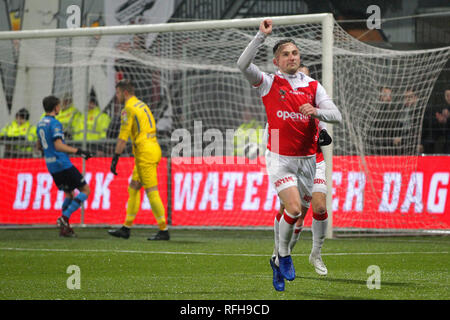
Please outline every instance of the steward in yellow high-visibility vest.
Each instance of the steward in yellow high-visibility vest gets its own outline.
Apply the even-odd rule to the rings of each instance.
[[[29,142],[33,142],[37,140],[36,131],[36,127],[30,124],[29,119],[29,112],[25,108],[21,108],[16,114],[16,119],[14,120],[0,131],[0,137],[5,140],[17,140],[12,149],[14,150],[32,152],[33,150],[33,146],[26,146],[22,141]]]
[[[96,103],[95,99],[91,99],[88,106],[87,123],[87,127],[86,140],[90,141],[104,139],[106,138],[106,133],[109,125],[111,121],[110,117],[105,113],[100,110]],[[77,115],[72,124],[73,132],[73,140],[80,141],[84,140],[84,130],[85,118],[84,114],[80,114]]]

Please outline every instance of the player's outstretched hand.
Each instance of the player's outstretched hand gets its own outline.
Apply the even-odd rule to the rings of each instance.
[[[271,34],[272,30],[272,20],[270,19],[264,19],[260,24],[259,30],[265,34],[267,35]]]
[[[317,111],[315,107],[308,103],[306,103],[299,107],[299,112],[306,116],[315,116],[317,115]]]
[[[332,143],[332,139],[331,137],[326,130],[321,130],[319,134],[319,137],[318,142],[319,146],[326,146],[331,144]]]
[[[118,175],[116,171],[117,163],[118,165],[119,156],[120,156],[119,154],[115,154],[112,159],[111,166],[110,165],[110,170],[114,175]]]
[[[76,153],[76,155],[79,155],[86,160],[87,160],[93,156],[93,154],[91,152],[83,150],[79,148]]]

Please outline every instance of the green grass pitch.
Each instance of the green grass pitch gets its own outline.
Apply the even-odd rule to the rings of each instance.
[[[277,293],[272,286],[272,271],[269,264],[273,243],[273,232],[269,230],[229,230],[171,229],[171,240],[159,242],[148,241],[146,237],[155,233],[156,229],[133,229],[129,240],[113,238],[107,234],[107,229],[75,228],[79,238],[71,239],[59,238],[56,229],[0,229],[0,299],[76,299],[101,300],[105,299],[200,300],[239,300],[370,299],[450,299],[450,261],[449,256],[450,238],[445,236],[423,237],[343,238],[326,240],[323,249],[323,259],[329,270],[327,277],[317,275],[308,261],[311,244],[311,232],[303,232],[293,254],[297,277],[294,281],[286,283],[286,291]],[[67,289],[67,281],[71,274],[66,271],[71,264],[80,267],[80,289]],[[380,289],[369,289],[366,282],[371,275],[367,270],[373,264],[380,268]]]

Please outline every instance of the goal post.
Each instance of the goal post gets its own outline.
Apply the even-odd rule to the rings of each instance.
[[[334,40],[333,36],[334,20],[331,14],[323,18],[322,23],[322,36],[323,34],[322,43],[322,83],[328,95],[333,99],[333,42]],[[327,194],[326,199],[326,204],[328,216],[328,221],[326,233],[326,238],[333,238],[333,223],[332,200],[332,179],[333,143],[327,147],[323,147],[324,158],[326,165]],[[327,130],[330,136],[333,137],[333,124],[327,124]]]
[[[32,109],[31,120],[36,124],[39,119],[42,98],[50,93],[62,98],[68,93],[79,111],[88,112],[86,102],[94,91],[99,108],[111,117],[106,138],[90,141],[89,117],[84,113],[84,133],[81,140],[67,140],[91,149],[97,156],[86,162],[74,158],[77,167],[82,168],[94,188],[85,212],[77,222],[88,225],[119,225],[125,217],[126,189],[133,162],[132,157],[125,157],[120,163],[123,174],[115,178],[109,171],[111,151],[118,133],[114,122],[121,110],[114,98],[114,82],[123,77],[130,77],[136,85],[137,96],[149,105],[159,125],[169,122],[171,129],[158,139],[164,144],[163,157],[158,177],[163,198],[168,204],[170,221],[180,226],[247,227],[269,227],[277,207],[274,194],[268,186],[267,177],[261,177],[261,170],[250,170],[240,166],[183,166],[173,163],[174,131],[184,128],[203,153],[212,145],[204,139],[219,132],[224,145],[231,138],[225,135],[227,130],[238,128],[248,111],[260,123],[266,122],[265,112],[260,99],[236,67],[237,59],[256,33],[263,18],[240,19],[68,29],[28,30],[0,33],[0,69],[13,69],[1,74],[0,99],[10,106],[12,113],[1,115],[12,120],[16,112],[25,106]],[[432,88],[450,54],[450,47],[413,51],[396,51],[372,47],[353,38],[340,28],[330,13],[271,17],[275,27],[255,57],[255,62],[264,72],[274,72],[270,48],[281,38],[294,38],[300,47],[302,61],[310,67],[312,77],[320,81],[342,113],[344,123],[326,127],[333,138],[333,144],[323,149],[326,163],[328,227],[327,237],[332,238],[335,227],[340,230],[448,229],[446,215],[438,216],[441,209],[439,186],[447,180],[445,176],[434,176],[432,172],[414,173],[423,160],[417,158],[417,146],[420,141],[421,123]],[[22,153],[20,161],[0,158],[0,188],[11,191],[1,197],[0,224],[43,224],[54,219],[60,209],[61,195],[54,189],[38,155]],[[135,222],[140,225],[154,225],[147,198],[142,194],[141,212]],[[392,100],[388,105],[379,101],[382,86],[390,87]],[[13,64],[5,58],[4,52],[15,52],[17,58]],[[402,108],[405,98],[412,102],[410,110]],[[428,196],[430,187],[437,197]],[[203,127],[198,131],[194,123],[200,123]],[[3,142],[9,148],[15,143]]]

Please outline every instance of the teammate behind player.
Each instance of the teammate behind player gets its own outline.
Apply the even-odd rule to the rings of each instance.
[[[316,272],[320,275],[327,275],[328,272],[326,267],[321,258],[321,251],[325,238],[328,222],[328,215],[326,207],[326,197],[327,193],[326,176],[326,166],[321,148],[319,147],[328,145],[332,142],[330,137],[323,126],[320,131],[322,135],[328,137],[325,139],[319,139],[318,144],[318,149],[316,155],[316,170],[312,192],[312,196],[311,205],[313,213],[312,216],[312,223],[311,227],[313,244],[309,259],[310,264],[314,266]],[[299,239],[302,230],[304,219],[298,218],[294,231],[294,232],[289,244],[291,252]],[[285,206],[280,205],[280,208]]]
[[[263,73],[252,61],[256,55],[258,48],[272,31],[272,21],[268,18],[261,22],[259,31],[243,52],[237,63],[239,68],[250,83],[257,89],[265,107],[268,123],[268,143],[266,153],[266,163],[270,181],[274,186],[281,200],[285,205],[285,209],[279,223],[278,255],[275,261],[270,260],[274,273],[274,285],[277,290],[284,291],[284,279],[291,281],[295,279],[295,271],[290,253],[289,243],[292,237],[294,226],[299,217],[304,218],[310,205],[316,165],[316,149],[318,125],[318,120],[338,124],[341,120],[341,114],[320,84],[316,81],[298,72],[300,64],[300,52],[293,39],[286,39],[278,42],[273,49],[274,56],[273,63],[279,70],[274,74]]]
[[[134,85],[128,80],[122,80],[116,84],[116,96],[119,102],[125,104],[121,114],[121,125],[117,143],[115,149],[115,154],[112,160],[111,167],[111,172],[117,175],[116,169],[120,155],[125,149],[128,139],[131,138],[135,163],[132,175],[132,179],[129,185],[128,190],[129,196],[128,201],[126,218],[124,224],[120,229],[107,231],[110,235],[127,239],[130,235],[130,229],[139,210],[141,198],[140,190],[143,186],[147,195],[154,215],[159,227],[159,232],[147,240],[169,240],[170,238],[165,216],[165,209],[161,200],[158,189],[157,174],[157,167],[161,158],[161,149],[157,141],[155,120],[148,106],[137,98],[134,93]]]
[[[43,99],[43,104],[45,115],[39,122],[36,129],[38,138],[36,145],[37,149],[43,151],[48,170],[52,176],[55,183],[59,190],[63,190],[65,194],[65,198],[62,205],[62,216],[57,219],[57,223],[60,229],[60,236],[67,237],[72,237],[76,236],[69,223],[70,217],[81,205],[88,197],[90,193],[90,188],[81,174],[75,166],[71,162],[67,154],[73,154],[82,156],[85,160],[93,156],[90,152],[75,148],[65,144],[62,124],[54,117],[59,114],[61,107],[60,100],[54,96],[48,96]],[[74,198],[74,189],[78,189],[81,192]]]
[[[305,65],[304,64],[300,64],[300,66],[298,70],[300,72],[301,72],[307,76],[310,77],[310,72],[309,68]]]

